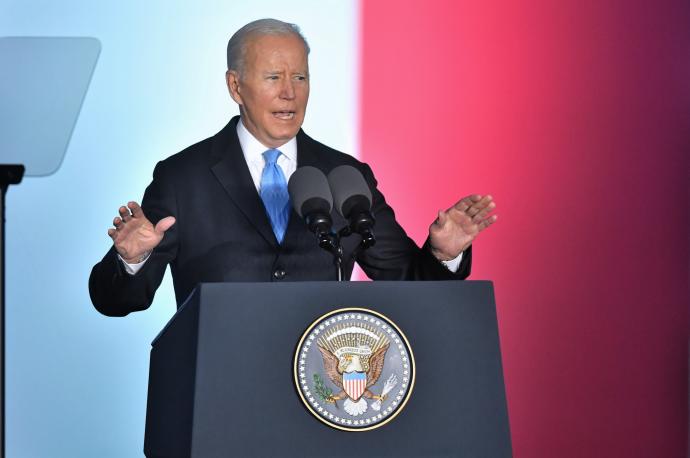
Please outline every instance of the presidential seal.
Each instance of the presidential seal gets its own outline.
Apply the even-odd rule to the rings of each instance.
[[[311,324],[300,339],[294,358],[294,380],[300,397],[309,411],[321,421],[335,428],[350,431],[367,431],[381,426],[392,420],[403,409],[411,394],[415,377],[414,358],[407,339],[397,326],[386,317],[371,310],[360,308],[343,308],[324,315]]]

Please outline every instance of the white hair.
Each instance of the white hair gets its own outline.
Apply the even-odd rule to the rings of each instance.
[[[227,50],[227,62],[228,70],[232,70],[236,71],[241,75],[244,69],[244,62],[248,40],[251,36],[262,35],[294,35],[301,39],[304,45],[305,50],[308,56],[310,50],[309,45],[296,24],[289,23],[274,19],[267,18],[253,21],[245,25],[233,34],[228,43]]]

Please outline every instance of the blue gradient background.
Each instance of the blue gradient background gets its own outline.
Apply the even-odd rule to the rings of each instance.
[[[175,311],[171,281],[167,275],[150,310],[119,319],[101,316],[91,307],[86,284],[91,267],[111,245],[106,231],[120,204],[141,197],[157,161],[219,131],[238,110],[227,94],[224,81],[226,43],[231,34],[244,23],[262,17],[274,17],[299,24],[310,43],[312,86],[305,131],[331,146],[353,154],[357,141],[357,6],[355,1],[268,1],[239,4],[217,1],[186,3],[162,2],[14,1],[0,0],[0,36],[90,36],[100,39],[103,49],[63,163],[56,174],[43,178],[29,178],[9,191],[7,205],[7,457],[142,457],[150,342]]]

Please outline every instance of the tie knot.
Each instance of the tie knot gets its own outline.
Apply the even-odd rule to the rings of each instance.
[[[279,150],[275,149],[269,149],[263,153],[264,158],[266,162],[266,165],[269,165],[276,164],[277,160],[277,159],[281,153]]]

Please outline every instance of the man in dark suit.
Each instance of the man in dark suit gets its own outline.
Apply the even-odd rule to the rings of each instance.
[[[465,279],[470,273],[471,245],[476,235],[497,219],[489,213],[495,208],[491,196],[471,195],[462,199],[431,224],[427,243],[420,250],[395,221],[394,213],[376,187],[376,181],[369,166],[312,139],[301,130],[309,93],[308,46],[296,26],[267,18],[247,24],[232,37],[228,45],[228,68],[226,79],[231,96],[240,107],[240,117],[235,117],[217,134],[159,163],[140,207],[135,201],[121,207],[108,232],[114,243],[102,261],[94,266],[88,283],[94,306],[105,315],[120,316],[149,307],[166,268],[170,263],[178,307],[198,282],[336,280],[336,272],[331,255],[319,247],[306,225],[290,207],[284,183],[296,168],[308,165],[319,168],[326,174],[339,165],[352,165],[363,174],[373,196],[372,212],[376,220],[376,245],[364,251],[356,250],[360,236],[348,237],[343,241],[345,274],[348,279],[356,261],[373,280],[401,280]],[[333,211],[334,228],[345,226],[345,220]]]

